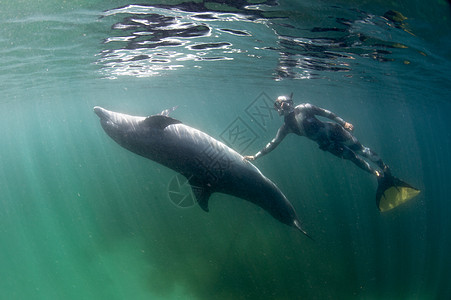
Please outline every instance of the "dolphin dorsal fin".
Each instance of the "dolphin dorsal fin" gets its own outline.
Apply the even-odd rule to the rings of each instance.
[[[156,128],[163,129],[170,125],[174,124],[178,124],[182,123],[181,121],[174,119],[173,118],[161,115],[153,115],[155,116],[150,116],[146,118],[143,122],[150,127],[154,127]]]

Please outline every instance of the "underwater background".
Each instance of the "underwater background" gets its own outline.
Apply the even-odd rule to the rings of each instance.
[[[258,0],[152,1],[85,1],[20,0],[0,2],[0,292],[0,299],[451,299],[451,206],[449,192],[451,161],[451,71],[451,13],[449,0],[369,1]],[[121,112],[144,117],[178,105],[171,116],[222,141],[243,154],[254,154],[273,138],[282,121],[271,108],[276,96],[294,94],[295,103],[308,102],[331,110],[355,126],[354,134],[362,143],[380,154],[395,175],[422,190],[420,195],[393,211],[380,213],[375,205],[376,179],[350,163],[320,150],[316,144],[303,137],[288,136],[276,150],[254,164],[283,191],[296,209],[313,242],[249,202],[223,194],[212,194],[209,214],[190,201],[191,192],[180,185],[175,172],[121,148],[104,133],[92,108],[96,105]],[[185,200],[173,198],[176,190]]]

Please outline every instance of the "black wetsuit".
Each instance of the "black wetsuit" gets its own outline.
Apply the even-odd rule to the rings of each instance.
[[[333,113],[329,111],[305,102],[295,107],[293,112],[285,116],[284,123],[278,131],[275,138],[270,142],[260,151],[255,156],[256,159],[274,150],[287,134],[292,133],[306,137],[318,143],[320,149],[327,151],[341,158],[350,160],[358,166],[368,172],[377,175],[376,170],[366,161],[362,157],[366,158],[375,163],[382,170],[386,170],[387,166],[383,162],[378,155],[368,148],[363,146],[351,133],[344,128],[345,121]],[[323,121],[319,120],[316,116],[327,118],[335,122]]]

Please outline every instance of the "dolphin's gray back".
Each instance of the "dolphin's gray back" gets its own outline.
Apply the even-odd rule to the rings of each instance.
[[[94,110],[100,118],[102,126],[109,136],[119,144],[129,150],[172,169],[182,174],[189,180],[201,208],[208,211],[208,199],[212,193],[217,192],[228,194],[250,201],[261,207],[281,222],[297,228],[305,233],[300,227],[300,223],[293,207],[276,185],[262,174],[253,164],[243,159],[241,155],[223,143],[201,131],[183,124],[179,121],[166,116],[158,115],[145,118],[126,115],[109,111],[95,106]]]
[[[168,157],[166,161],[170,160],[169,164],[173,165],[182,172],[194,173],[197,178],[210,184],[217,184],[221,180],[225,180],[232,176],[236,176],[238,172],[252,173],[256,176],[264,177],[258,169],[252,164],[244,159],[241,155],[231,148],[201,131],[183,124],[174,124],[166,127],[163,131],[163,138],[159,141],[164,144],[167,150],[164,155]]]

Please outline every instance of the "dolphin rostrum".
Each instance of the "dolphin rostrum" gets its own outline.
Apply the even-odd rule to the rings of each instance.
[[[310,237],[302,228],[294,208],[277,186],[260,172],[253,164],[243,159],[241,155],[226,145],[203,132],[183,124],[179,121],[163,114],[146,117],[133,116],[115,112],[96,106],[93,111],[99,116],[101,125],[107,134],[116,142],[123,147],[133,152],[163,165],[181,174],[187,178],[201,208],[208,213],[208,199],[212,193],[217,192],[232,195],[249,201],[261,207],[282,223],[294,227],[306,235]]]

